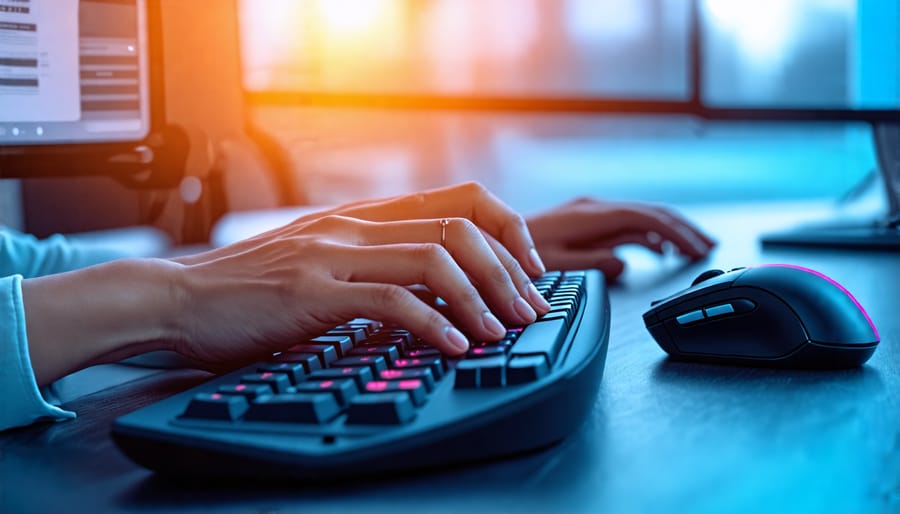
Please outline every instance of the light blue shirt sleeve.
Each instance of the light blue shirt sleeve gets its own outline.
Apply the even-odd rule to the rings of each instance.
[[[0,404],[0,430],[29,424],[41,420],[60,420],[74,418],[76,414],[61,409],[46,402],[38,389],[31,365],[27,344],[25,314],[23,306],[21,289],[22,275],[14,275],[0,278],[0,329],[3,339],[0,349],[0,390],[4,391],[4,398]]]
[[[23,278],[30,278],[69,271],[126,256],[122,251],[113,248],[73,243],[59,235],[40,240],[32,236],[5,229],[0,229],[0,338],[0,390],[4,393],[0,405],[0,430],[26,425],[41,420],[61,420],[74,418],[75,414],[49,404],[38,388],[30,361],[21,286]]]
[[[21,275],[27,279],[52,274],[65,272],[124,257],[131,256],[121,249],[108,246],[84,244],[73,242],[58,234],[42,240],[30,235],[3,228],[0,232],[0,276]]]

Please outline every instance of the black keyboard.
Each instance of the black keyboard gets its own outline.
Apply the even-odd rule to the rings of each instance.
[[[500,342],[475,342],[463,358],[447,358],[406,331],[367,320],[355,320],[261,362],[224,375],[117,419],[112,429],[116,444],[137,463],[165,474],[194,477],[319,478],[399,472],[495,458],[547,446],[564,438],[585,420],[594,403],[606,360],[610,312],[603,276],[597,271],[547,273],[534,282],[553,309],[531,325],[511,329]]]

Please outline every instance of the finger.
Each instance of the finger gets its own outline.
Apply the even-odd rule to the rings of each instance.
[[[642,246],[660,255],[664,255],[664,239],[658,233],[652,232],[647,233],[629,233],[617,235],[610,238],[598,241],[594,241],[588,246],[592,248],[604,248],[611,249],[623,245],[634,244]]]
[[[469,346],[468,339],[441,314],[421,301],[403,287],[391,284],[355,283],[337,282],[335,297],[342,300],[332,307],[340,310],[346,318],[361,317],[380,320],[402,326],[444,353],[451,355],[463,354]]]
[[[600,248],[566,249],[555,248],[544,252],[547,262],[551,269],[564,271],[565,270],[600,269],[609,281],[614,281],[624,270],[625,265],[623,261],[617,258],[610,249]]]
[[[533,240],[523,217],[514,211],[479,184],[473,182],[387,200],[345,210],[341,210],[341,214],[374,221],[388,221],[404,219],[455,217],[467,218],[471,220],[502,243],[523,266],[530,275],[535,276],[543,273],[546,269],[534,246]]]
[[[489,234],[483,234],[485,239],[515,282],[520,293],[531,305],[538,313],[543,314],[549,311],[551,307],[541,294],[515,258],[510,253],[507,249]]]
[[[492,314],[476,289],[447,251],[439,245],[426,243],[414,244],[399,244],[375,246],[351,246],[335,245],[329,253],[333,277],[348,282],[385,283],[403,286],[422,284],[445,301],[456,318],[469,333],[480,340],[497,340],[506,335],[506,329]]]
[[[442,243],[449,254],[475,283],[493,309],[503,319],[514,324],[531,323],[536,319],[536,307],[529,303],[528,288],[530,281],[521,268],[510,263],[504,264],[478,228],[471,221],[461,218],[451,218],[443,228],[440,220],[420,220],[383,223],[361,222],[356,243],[367,245],[431,242],[438,244]]]
[[[709,247],[713,247],[716,245],[716,241],[689,221],[679,214],[666,207],[652,205],[647,207],[655,210],[668,219],[670,223],[674,224],[676,223],[681,225],[692,232],[698,237],[702,239]]]
[[[620,235],[630,233],[645,233],[656,232],[665,240],[672,242],[681,253],[692,258],[699,258],[705,256],[710,251],[710,246],[694,232],[680,223],[673,223],[669,217],[652,209],[629,207],[614,210],[609,223],[609,234]]]

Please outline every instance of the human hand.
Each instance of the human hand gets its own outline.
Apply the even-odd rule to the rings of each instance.
[[[184,308],[183,334],[175,350],[197,361],[211,365],[252,360],[306,340],[352,318],[362,317],[397,323],[449,355],[462,353],[468,347],[464,336],[446,317],[408,291],[407,286],[423,285],[446,302],[455,321],[476,340],[498,340],[506,334],[502,324],[519,325],[531,322],[550,308],[531,283],[529,276],[544,271],[523,219],[477,184],[462,185],[379,201],[355,204],[300,218],[289,225],[207,253],[174,260],[183,265],[180,281]]]
[[[699,259],[707,255],[715,245],[715,241],[677,214],[663,207],[632,203],[608,202],[590,198],[579,198],[550,210],[530,217],[527,222],[538,251],[550,269],[575,269],[600,268],[611,282],[624,271],[624,263],[614,255],[613,250],[616,246],[627,244],[638,244],[660,254],[664,253],[664,248],[668,243],[689,259]]]

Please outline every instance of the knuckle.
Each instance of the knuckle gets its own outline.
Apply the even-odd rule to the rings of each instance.
[[[321,242],[314,238],[299,236],[301,237],[292,237],[285,240],[288,245],[290,250],[296,255],[313,256],[316,252],[317,247],[321,246]]]
[[[346,217],[332,214],[324,216],[313,221],[310,225],[313,228],[327,231],[335,229],[344,225],[348,219]]]
[[[474,222],[467,218],[454,218],[450,220],[450,226],[455,227],[457,232],[467,237],[474,237],[482,235],[479,228]]]
[[[377,305],[384,307],[391,308],[402,305],[406,300],[408,291],[398,286],[387,284],[380,284],[373,289],[373,302]]]
[[[433,309],[428,309],[428,310],[424,317],[424,321],[428,327],[443,327],[445,323],[444,318],[438,312]]]
[[[476,306],[480,307],[482,303],[482,299],[477,289],[470,285],[465,285],[460,295],[460,301],[464,303],[461,305],[465,307]]]
[[[491,266],[489,276],[493,283],[498,286],[507,286],[509,283],[509,273],[506,267],[505,267],[499,262],[496,264]]]
[[[440,266],[444,264],[449,257],[448,253],[440,244],[432,243],[423,243],[416,246],[414,250],[414,258],[418,261],[426,263],[429,267],[434,266]]]
[[[518,230],[527,230],[527,224],[526,220],[524,216],[518,213],[515,213],[510,215],[510,222],[511,226]]]
[[[523,280],[528,281],[528,276],[522,267],[518,260],[517,260],[511,255],[507,254],[502,257],[503,266],[510,276],[517,276]]]
[[[479,182],[475,181],[469,181],[461,184],[460,189],[468,194],[476,197],[480,197],[485,195],[488,191],[484,185]]]

